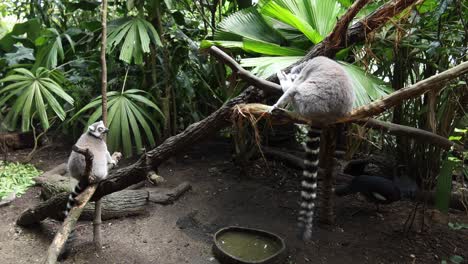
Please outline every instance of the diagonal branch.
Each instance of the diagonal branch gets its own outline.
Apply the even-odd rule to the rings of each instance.
[[[352,4],[352,5],[344,15],[338,20],[336,25],[334,29],[325,40],[326,41],[338,46],[343,45],[343,39],[346,44],[347,32],[349,24],[352,20],[357,14],[370,0],[358,0]]]
[[[408,99],[415,98],[429,91],[429,90],[443,87],[445,83],[458,77],[468,73],[468,62],[464,62],[452,68],[423,80],[417,83],[394,92],[384,98],[353,110],[348,117],[339,120],[339,122],[345,122],[360,119],[377,115],[399,104],[403,101]]]
[[[417,141],[421,141],[421,143],[430,143],[438,146],[446,150],[453,148],[457,150],[462,150],[463,147],[451,141],[446,138],[431,132],[424,130],[412,127],[382,121],[375,119],[371,118],[366,120],[363,119],[355,121],[357,124],[375,129],[380,129],[385,131],[393,135],[400,135],[412,138]]]

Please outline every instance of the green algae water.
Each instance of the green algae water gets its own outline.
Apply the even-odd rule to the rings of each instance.
[[[272,256],[278,252],[281,248],[281,244],[272,238],[246,232],[229,231],[222,234],[218,237],[218,244],[221,249],[230,254],[242,260],[249,261],[259,261],[264,260]]]

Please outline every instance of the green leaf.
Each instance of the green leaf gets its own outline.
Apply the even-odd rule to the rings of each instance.
[[[31,118],[36,111],[40,121],[44,129],[49,128],[49,123],[48,106],[52,109],[53,116],[58,116],[62,121],[65,117],[65,112],[57,99],[59,98],[73,105],[73,100],[60,86],[60,85],[48,77],[50,72],[44,68],[38,68],[34,73],[24,68],[18,68],[11,71],[16,73],[3,78],[0,82],[11,83],[0,89],[0,102],[3,104],[13,100],[11,108],[7,114],[4,121],[9,128],[16,129],[18,118],[22,116],[21,125],[22,130],[26,131],[30,129]],[[57,97],[53,96],[53,92]]]
[[[316,44],[324,39],[325,35],[320,35],[320,33],[316,30],[305,20],[294,14],[289,10],[283,7],[274,1],[269,1],[267,4],[263,5],[260,11],[263,14],[269,16],[285,23],[297,29],[303,33],[309,40]]]
[[[221,21],[218,26],[217,30],[215,33],[215,40],[221,40],[238,41],[247,38],[254,40],[273,43],[280,45],[285,44],[286,40],[275,30],[269,25],[255,8],[251,7],[237,12],[230,15]]]
[[[455,264],[458,264],[463,262],[464,260],[465,259],[461,256],[457,255],[454,255],[450,257],[450,261]]]
[[[227,48],[238,48],[242,49],[244,46],[243,42],[241,41],[227,41],[207,40],[203,40],[200,44],[200,48],[205,49],[203,48],[208,48],[214,45],[217,46],[219,46]]]
[[[130,18],[119,19],[109,23],[109,30],[107,44],[109,47],[109,52],[112,52],[117,46],[121,46],[120,51],[119,59],[128,63],[133,61],[137,64],[142,64],[143,60],[143,53],[150,53],[150,46],[151,42],[157,46],[162,46],[159,36],[153,26],[147,21],[141,18],[135,17],[128,17]]]
[[[339,62],[343,67],[343,68],[351,79],[356,98],[354,105],[354,107],[362,106],[368,104],[373,101],[381,98],[389,94],[392,90],[389,86],[385,85],[382,81],[378,79],[371,74],[364,71],[360,68],[350,64],[340,61]]]
[[[437,181],[435,201],[435,205],[437,209],[444,213],[448,212],[450,198],[451,196],[452,174],[453,170],[456,165],[456,163],[447,158],[443,162]]]
[[[259,77],[266,78],[273,74],[287,67],[302,58],[301,56],[284,56],[282,57],[264,57],[250,58],[242,59],[240,63],[243,67],[249,68],[253,67],[251,72]]]
[[[243,49],[246,51],[254,52],[267,55],[291,56],[301,56],[305,55],[306,51],[295,48],[289,47],[282,47],[276,44],[265,42],[247,39],[244,39],[243,44]]]

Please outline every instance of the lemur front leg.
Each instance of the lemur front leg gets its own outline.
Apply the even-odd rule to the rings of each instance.
[[[280,84],[284,93],[283,94],[274,105],[270,107],[269,113],[271,113],[277,108],[281,108],[290,102],[291,98],[295,92],[295,88],[293,88],[293,83],[296,76],[297,75],[290,75],[286,74],[282,71],[278,71],[280,72],[277,72],[277,76],[280,82]]]
[[[107,163],[112,164],[114,166],[118,165],[117,164],[117,161],[113,159],[109,152],[110,151],[106,151],[106,153]]]

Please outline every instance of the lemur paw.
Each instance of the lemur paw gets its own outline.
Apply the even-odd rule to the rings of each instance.
[[[268,110],[269,115],[270,114],[272,114],[275,109],[277,109],[279,108],[275,105],[269,107],[271,108]]]

